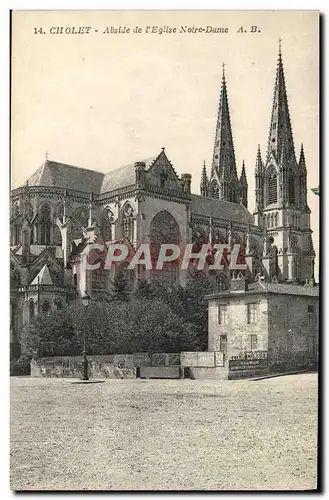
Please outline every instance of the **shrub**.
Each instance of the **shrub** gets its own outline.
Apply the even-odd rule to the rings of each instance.
[[[30,367],[31,357],[29,356],[21,356],[21,357],[15,360],[11,360],[10,365],[10,376],[26,375],[30,375],[31,371],[30,372]]]

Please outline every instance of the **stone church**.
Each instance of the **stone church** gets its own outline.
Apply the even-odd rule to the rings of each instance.
[[[262,157],[260,145],[255,153],[255,209],[252,215],[248,210],[248,185],[244,161],[239,176],[236,162],[229,109],[227,86],[224,71],[221,86],[212,163],[208,170],[205,164],[201,168],[200,195],[191,193],[191,175],[187,173],[178,174],[163,147],[157,155],[142,161],[136,161],[106,173],[89,170],[47,159],[23,185],[11,192],[10,238],[11,314],[11,341],[19,342],[19,329],[37,314],[44,313],[75,300],[87,293],[92,297],[108,293],[113,281],[113,270],[105,272],[102,266],[96,271],[85,271],[79,266],[82,250],[91,242],[125,242],[133,252],[141,243],[149,243],[156,248],[159,243],[193,244],[196,251],[204,243],[239,243],[243,249],[250,281],[260,275],[269,281],[303,284],[313,279],[314,253],[310,223],[310,210],[307,203],[307,168],[302,144],[297,160],[289,112],[281,48],[278,56],[267,151]],[[161,271],[127,270],[128,262],[123,262],[118,269],[125,275],[130,286],[134,288],[139,279],[163,280],[167,283],[179,282],[183,285],[196,274],[192,270],[184,271],[174,264]],[[214,284],[214,291],[229,288],[232,270],[224,270],[207,274]]]

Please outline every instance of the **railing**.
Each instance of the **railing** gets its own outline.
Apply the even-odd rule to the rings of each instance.
[[[29,285],[15,288],[11,288],[10,292],[12,293],[33,292],[56,292],[70,294],[75,294],[77,293],[74,287],[68,286],[63,285],[63,286],[54,285],[46,284],[41,284],[39,285]]]

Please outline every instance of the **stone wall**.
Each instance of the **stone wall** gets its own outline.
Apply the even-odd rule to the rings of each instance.
[[[303,296],[273,296],[269,296],[269,338],[268,343],[269,361],[270,367],[285,370],[308,367],[316,362],[318,358],[319,306],[319,302],[317,297]],[[308,311],[309,305],[315,311],[312,313]]]
[[[174,368],[180,366],[180,354],[174,353],[161,353],[151,356],[145,352],[139,352],[132,354],[100,355],[88,356],[88,373],[90,378],[136,378],[136,370],[142,367],[150,367],[154,366]],[[81,378],[83,373],[83,356],[64,356],[62,357],[49,357],[32,360],[31,365],[31,376],[38,377],[64,377]]]
[[[151,378],[162,379],[180,379],[180,366],[145,366],[140,368],[140,378],[148,378],[153,379]]]
[[[209,319],[208,349],[212,351],[220,351],[220,335],[227,335],[227,354],[228,360],[232,356],[238,355],[242,351],[251,351],[249,334],[257,335],[257,350],[267,351],[268,347],[267,339],[268,333],[268,308],[267,297],[253,295],[249,296],[245,296],[237,297],[238,296],[217,299],[209,302],[208,321]],[[256,303],[256,322],[248,324],[247,321],[247,302]],[[219,305],[227,305],[227,321],[223,324],[219,324],[218,315]]]
[[[136,378],[136,368],[134,364],[134,357],[131,353],[127,355],[88,356],[88,374],[90,378]],[[31,361],[31,376],[38,377],[55,377],[82,378],[83,372],[83,356],[64,356],[60,357],[42,358]]]

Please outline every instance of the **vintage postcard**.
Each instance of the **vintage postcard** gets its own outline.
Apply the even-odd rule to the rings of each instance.
[[[10,488],[16,491],[313,491],[319,488],[318,453],[319,253],[319,11],[95,11],[13,11],[11,21],[11,171],[10,220]]]

